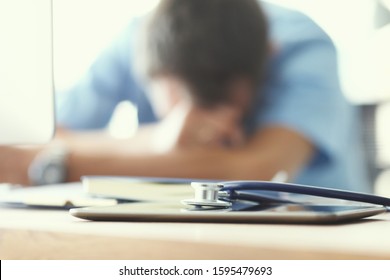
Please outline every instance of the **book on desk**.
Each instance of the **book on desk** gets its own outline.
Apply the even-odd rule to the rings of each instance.
[[[123,201],[178,201],[193,196],[193,191],[190,186],[190,185],[193,180],[187,179],[168,178],[146,177],[106,176],[85,176],[81,179],[85,192],[95,197],[114,198]]]
[[[178,201],[189,197],[193,194],[190,185],[191,180],[168,178],[134,177],[106,176],[84,176],[80,182],[30,187],[24,187],[16,185],[6,184],[0,184],[0,204],[4,206],[11,207],[47,208],[56,209],[68,209],[77,207],[98,206],[109,206],[124,202],[147,201]]]

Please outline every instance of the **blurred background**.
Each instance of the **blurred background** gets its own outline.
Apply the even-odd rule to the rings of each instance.
[[[368,164],[375,189],[377,193],[390,196],[390,55],[390,0],[268,0],[271,2],[302,11],[312,17],[333,39],[339,53],[340,77],[344,93],[353,102],[362,108],[363,113],[362,120],[364,127],[363,135],[368,158]],[[55,85],[58,92],[64,91],[80,78],[85,72],[94,59],[125,27],[131,18],[145,14],[157,4],[159,0],[53,0],[54,14],[54,51]],[[133,106],[127,102],[119,105],[108,128],[115,137],[125,137],[130,135],[137,129],[136,112]]]

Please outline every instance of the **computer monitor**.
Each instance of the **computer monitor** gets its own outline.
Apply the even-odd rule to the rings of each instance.
[[[9,144],[31,144],[48,142],[53,136],[55,124],[54,111],[52,46],[52,0],[0,0],[0,145]]]

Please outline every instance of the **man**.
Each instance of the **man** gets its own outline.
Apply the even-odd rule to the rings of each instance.
[[[270,180],[279,171],[287,172],[289,181],[305,184],[368,191],[357,132],[356,113],[340,93],[335,50],[329,38],[309,19],[299,13],[262,3],[262,11],[255,0],[163,0],[147,21],[146,32],[138,32],[142,29],[138,23],[133,24],[121,38],[96,61],[85,78],[60,100],[58,120],[63,129],[59,137],[65,145],[44,148],[41,152],[6,150],[22,163],[12,179],[15,182],[42,184],[48,182],[43,175],[53,161],[58,176],[54,176],[54,182],[79,180],[80,176],[93,174],[228,179]],[[107,124],[116,105],[123,100],[130,100],[137,106],[140,129],[132,139],[120,140],[79,130],[103,128]],[[270,41],[268,35],[265,16],[269,23]],[[146,78],[148,87],[138,77]],[[31,170],[30,177],[26,177],[27,169]]]

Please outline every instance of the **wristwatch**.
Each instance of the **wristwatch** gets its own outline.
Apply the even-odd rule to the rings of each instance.
[[[28,169],[28,176],[30,181],[32,185],[43,185],[63,183],[66,182],[67,176],[67,164],[68,152],[66,148],[62,145],[52,145],[38,153],[31,163]]]

